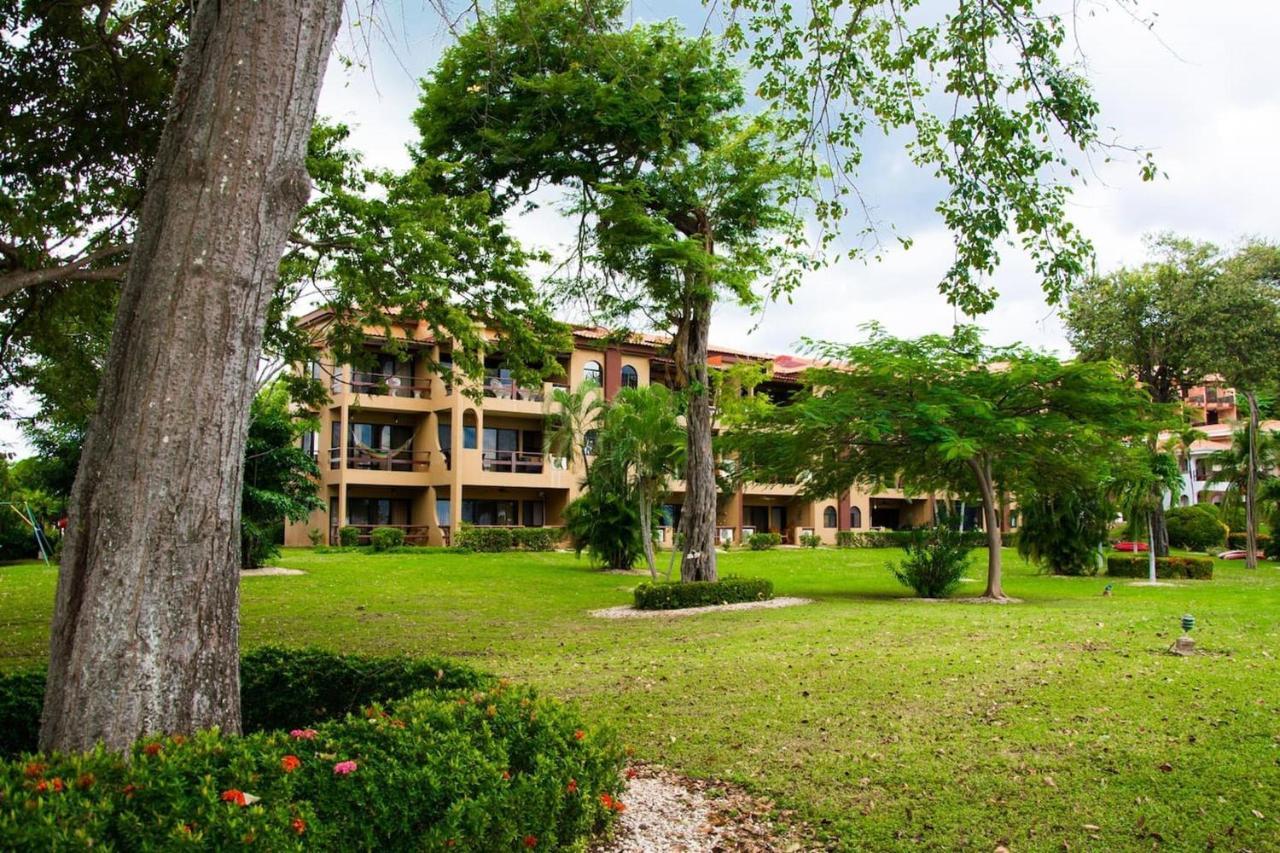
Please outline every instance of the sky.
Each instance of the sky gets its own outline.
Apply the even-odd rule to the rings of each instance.
[[[1078,41],[1102,111],[1102,123],[1119,142],[1152,150],[1166,178],[1141,183],[1133,157],[1093,158],[1079,180],[1069,206],[1071,219],[1094,243],[1099,271],[1143,261],[1143,235],[1164,230],[1229,245],[1248,235],[1280,238],[1276,199],[1280,199],[1280,158],[1271,153],[1280,133],[1280,61],[1274,42],[1280,30],[1280,4],[1269,0],[1235,0],[1209,5],[1193,0],[1146,0],[1140,11],[1155,24],[1149,29],[1109,1],[1078,0]],[[774,304],[756,316],[730,305],[717,308],[711,339],[721,346],[773,353],[793,351],[801,338],[840,341],[857,340],[860,325],[874,320],[902,337],[949,330],[959,318],[936,287],[953,254],[951,241],[934,209],[942,193],[932,178],[906,161],[896,140],[878,137],[868,142],[861,186],[878,218],[914,240],[911,250],[889,249],[880,260],[838,262],[809,275],[789,303]],[[425,0],[383,3],[379,19],[353,28],[349,15],[322,89],[318,113],[352,127],[351,142],[372,166],[399,168],[409,163],[407,148],[416,136],[409,117],[417,104],[418,80],[430,70],[450,37]],[[1011,251],[991,281],[1001,293],[996,309],[976,320],[996,344],[1019,341],[1065,354],[1069,352],[1055,309],[1046,303],[1029,261]],[[689,29],[701,29],[707,17],[703,5],[692,0],[634,0],[630,14],[636,21],[678,17]],[[566,240],[566,225],[546,210],[510,223],[522,242],[554,249]],[[22,454],[26,449],[15,423],[0,421],[0,449]]]

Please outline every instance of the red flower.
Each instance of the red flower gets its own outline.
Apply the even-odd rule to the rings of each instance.
[[[576,780],[571,778],[567,785],[567,789],[568,793],[576,793],[578,789],[578,784]]]
[[[573,737],[578,741],[582,741],[585,737],[585,733],[582,729],[577,729],[574,733]]]
[[[237,789],[228,789],[221,794],[222,801],[236,804],[238,806],[243,807],[247,804],[244,793]]]
[[[183,831],[188,834],[192,834],[194,830],[193,824],[189,823],[185,823],[181,826]]]
[[[607,793],[602,793],[600,796],[600,801],[603,807],[607,809],[613,809],[613,797]]]
[[[537,847],[538,840],[536,836],[530,834],[525,836],[523,840],[524,845],[529,848]]]
[[[281,764],[282,768],[285,773],[290,773],[297,769],[300,765],[300,760],[294,755],[290,754],[284,756],[281,760]]]
[[[53,790],[56,792],[60,792],[64,791],[65,787],[63,780],[59,777],[55,777],[51,782]]]
[[[615,812],[620,813],[624,812],[626,808],[625,804],[619,800],[615,799],[613,802],[613,808]]]
[[[630,780],[635,779],[638,774],[635,768],[629,767],[626,772],[626,779]]]
[[[291,823],[291,827],[296,834],[301,835],[305,833],[306,829],[306,824],[304,820],[300,818],[294,818]]]
[[[511,777],[510,771],[504,770],[502,773],[502,779],[505,781],[509,781]]]
[[[142,789],[142,786],[129,783],[123,789],[123,793],[126,798],[132,798],[136,793]]]
[[[90,773],[85,773],[80,776],[77,781],[77,785],[82,789],[87,789],[93,785],[95,781],[94,775]]]
[[[27,778],[37,778],[43,775],[47,768],[47,766],[43,764],[33,762],[26,765],[24,769],[24,773]]]
[[[158,743],[149,743],[143,749],[144,753],[149,756],[156,756],[161,752],[162,746]]]
[[[34,790],[38,793],[43,793],[47,791],[49,786],[46,780],[41,779],[37,783]]]

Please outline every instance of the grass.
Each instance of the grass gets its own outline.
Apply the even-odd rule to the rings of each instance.
[[[641,757],[691,774],[735,781],[772,798],[846,849],[1015,850],[1280,849],[1280,573],[1272,562],[1251,573],[1237,563],[1218,563],[1215,580],[1144,589],[1117,579],[1112,597],[1100,595],[1108,579],[1041,576],[1007,551],[1005,590],[1025,603],[1003,606],[910,601],[885,568],[897,551],[807,551],[733,552],[721,558],[721,572],[772,578],[777,594],[817,598],[808,606],[681,618],[607,621],[587,617],[586,610],[625,603],[641,578],[599,573],[567,554],[322,553],[287,551],[277,564],[307,570],[306,576],[250,578],[242,586],[243,642],[317,645],[340,650],[447,654],[577,701],[591,716],[618,729]],[[37,565],[0,567],[0,667],[12,669],[44,659],[55,572]],[[1196,615],[1195,638],[1205,654],[1183,659],[1166,654],[1184,611]],[[976,552],[970,578],[981,579],[984,553]],[[964,583],[956,595],[980,594],[981,582]]]

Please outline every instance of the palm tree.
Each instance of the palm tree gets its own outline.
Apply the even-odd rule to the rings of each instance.
[[[1169,492],[1175,500],[1181,491],[1182,483],[1181,472],[1174,456],[1167,452],[1157,451],[1145,443],[1133,447],[1133,462],[1120,481],[1119,503],[1126,517],[1132,523],[1145,516],[1149,549],[1149,582],[1156,583],[1156,545],[1152,517],[1157,510],[1163,506],[1164,492]]]
[[[685,435],[678,422],[675,397],[664,385],[651,385],[643,388],[625,389],[619,394],[606,414],[604,434],[601,440],[602,449],[627,469],[638,505],[645,557],[652,579],[657,579],[652,530],[653,508],[668,492],[670,479],[683,469],[684,459]]]
[[[546,427],[544,434],[544,453],[565,459],[571,468],[581,457],[584,474],[589,474],[591,449],[588,445],[601,419],[605,404],[598,385],[591,381],[584,381],[572,392],[564,388],[555,388],[547,402]]]
[[[1166,440],[1162,449],[1173,454],[1178,462],[1180,470],[1187,474],[1189,483],[1194,484],[1194,473],[1192,469],[1191,450],[1195,442],[1208,438],[1207,434],[1203,431],[1189,425],[1184,425],[1181,429],[1171,433]]]
[[[1243,496],[1247,519],[1257,519],[1257,495],[1252,494],[1248,486],[1251,478],[1250,465],[1251,452],[1248,427],[1234,431],[1230,448],[1214,452],[1206,458],[1210,467],[1210,483],[1226,483],[1227,488],[1223,501],[1224,509],[1237,508]],[[1275,469],[1280,465],[1280,432],[1272,431],[1257,435],[1255,465],[1252,473],[1254,481],[1263,484],[1274,476]],[[1256,545],[1250,536],[1246,564],[1247,568],[1256,568]],[[1261,492],[1266,488],[1264,484],[1256,491]]]

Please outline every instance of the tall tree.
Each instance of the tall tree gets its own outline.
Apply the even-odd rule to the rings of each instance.
[[[825,498],[857,484],[872,489],[901,488],[914,493],[976,491],[981,497],[988,548],[987,598],[1003,600],[1000,512],[1003,494],[1031,496],[1046,484],[1057,482],[1101,482],[1129,436],[1148,434],[1159,409],[1110,363],[1067,362],[1020,346],[994,347],[984,345],[974,327],[958,327],[952,337],[929,335],[915,340],[892,338],[873,325],[865,342],[854,346],[817,345],[814,352],[830,365],[809,370],[804,377],[805,388],[790,404],[759,412],[731,425],[730,443],[738,448],[751,480],[799,482],[808,496]]]
[[[1136,268],[1121,268],[1103,276],[1091,277],[1072,290],[1063,313],[1069,341],[1081,358],[1093,361],[1113,361],[1123,366],[1159,403],[1177,403],[1188,389],[1205,381],[1207,371],[1195,345],[1198,334],[1196,312],[1213,287],[1222,266],[1217,246],[1166,234],[1149,237],[1146,244],[1153,259]],[[1168,556],[1168,540],[1162,506],[1151,515],[1158,556]]]
[[[233,0],[198,4],[173,99],[147,185],[103,380],[73,493],[53,618],[49,674],[40,739],[42,749],[84,750],[99,741],[120,750],[147,733],[217,727],[239,730],[238,629],[239,494],[247,423],[264,326],[285,241],[310,190],[304,160],[322,75],[340,19],[341,4],[333,0],[293,0],[269,5]]]
[[[1154,442],[1149,441],[1144,444],[1137,444],[1132,448],[1127,469],[1115,485],[1118,502],[1135,533],[1145,526],[1148,546],[1149,583],[1157,583],[1157,553],[1154,523],[1155,514],[1162,510],[1165,495],[1178,496],[1182,482],[1176,459],[1172,453],[1157,449]]]
[[[1228,258],[1219,281],[1197,308],[1198,337],[1196,347],[1207,367],[1246,398],[1248,409],[1248,463],[1244,497],[1246,513],[1246,564],[1249,569],[1257,566],[1257,511],[1259,452],[1260,395],[1273,395],[1280,386],[1280,246],[1260,241],[1250,241]]]

